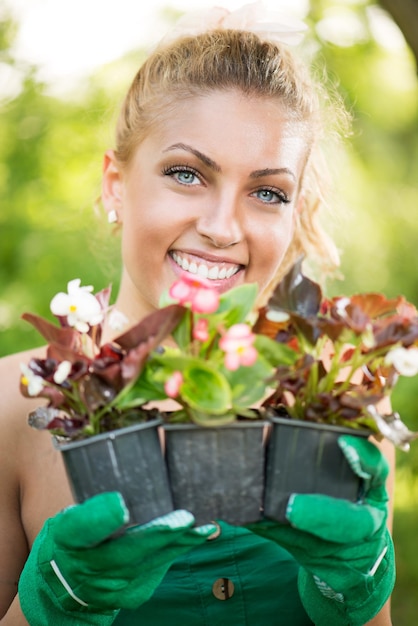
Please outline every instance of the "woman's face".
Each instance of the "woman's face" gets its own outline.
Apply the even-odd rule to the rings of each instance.
[[[224,91],[190,99],[173,106],[169,119],[154,127],[137,149],[127,169],[119,170],[111,152],[105,155],[103,193],[103,201],[107,210],[115,209],[122,224],[122,248],[124,271],[117,306],[133,321],[158,306],[160,296],[183,271],[204,276],[221,292],[244,282],[257,282],[261,292],[273,277],[292,239],[301,178],[307,154],[307,143],[303,125],[292,120],[274,99],[249,97],[235,91]]]

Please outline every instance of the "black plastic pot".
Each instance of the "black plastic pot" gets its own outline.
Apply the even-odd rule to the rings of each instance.
[[[370,436],[369,432],[329,425],[295,420],[286,418],[271,416],[272,428],[267,448],[266,479],[264,503],[264,515],[284,522],[286,508],[290,493],[318,493],[354,501],[358,500],[362,492],[362,480],[353,472],[337,442],[338,437],[344,434],[366,437]]]
[[[173,507],[168,478],[160,443],[158,430],[162,422],[159,418],[148,422],[140,423],[124,428],[77,441],[64,443],[54,438],[54,446],[61,451],[75,501],[82,502],[94,495],[108,491],[119,491],[123,496],[130,513],[130,524],[142,524],[172,511]]]
[[[166,458],[174,504],[174,508],[183,508],[193,512],[197,524],[207,523],[212,520],[221,519],[232,524],[240,525],[260,519],[264,486],[265,448],[265,431],[268,426],[267,421],[243,421],[217,427],[203,427],[193,424],[164,424],[166,452]]]

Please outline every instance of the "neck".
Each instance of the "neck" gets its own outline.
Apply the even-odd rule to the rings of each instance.
[[[110,341],[114,338],[126,331],[131,327],[139,322],[147,315],[154,311],[156,307],[153,307],[152,304],[143,299],[135,287],[125,270],[122,275],[119,291],[113,309],[123,314],[126,318],[127,322],[123,329],[115,330],[111,328],[106,323],[103,334],[103,341],[106,342]]]

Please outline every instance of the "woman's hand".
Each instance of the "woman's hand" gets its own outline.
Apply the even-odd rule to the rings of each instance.
[[[395,580],[395,567],[393,543],[386,526],[388,497],[385,484],[388,473],[388,463],[376,446],[362,438],[346,435],[339,438],[339,443],[354,472],[363,478],[365,485],[364,499],[358,503],[316,494],[293,494],[289,500],[286,513],[288,524],[267,520],[248,526],[253,532],[278,543],[290,552],[301,566],[298,583],[301,599],[308,614],[317,626],[339,625],[362,626],[377,614],[390,596]]]
[[[19,582],[19,594],[22,610],[31,626],[43,626],[54,623],[64,626],[83,623],[104,626],[113,623],[118,609],[134,609],[149,599],[175,559],[206,540],[216,530],[213,525],[194,528],[194,516],[186,511],[176,511],[143,525],[125,529],[129,515],[121,495],[117,493],[105,493],[94,497],[82,504],[70,507],[47,521],[35,542]]]

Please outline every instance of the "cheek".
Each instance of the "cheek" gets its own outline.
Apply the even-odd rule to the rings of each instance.
[[[123,215],[123,223],[127,241],[134,239],[139,239],[143,244],[151,243],[149,239],[155,237],[160,229],[163,229],[169,218],[169,209],[166,209],[166,203],[159,201],[158,196],[145,186],[137,190],[137,187],[126,196],[125,201]]]
[[[255,255],[254,262],[258,269],[263,275],[263,282],[268,283],[275,273],[292,241],[294,232],[294,215],[293,211],[289,211],[284,218],[268,225],[260,223],[252,229],[254,246],[253,254]]]

